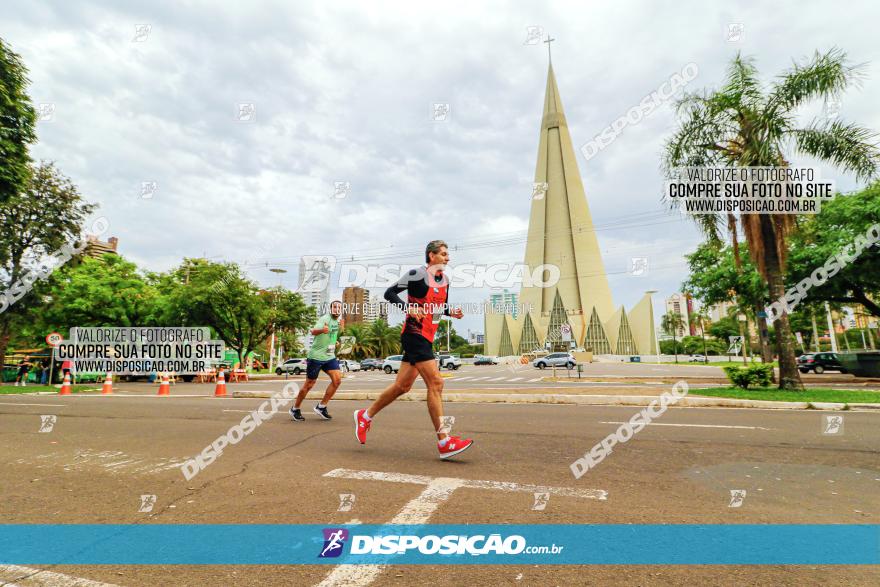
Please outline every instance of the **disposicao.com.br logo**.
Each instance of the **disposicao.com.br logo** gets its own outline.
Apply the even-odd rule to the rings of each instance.
[[[475,556],[488,555],[549,554],[560,554],[564,547],[553,544],[549,546],[528,546],[525,538],[520,535],[511,535],[503,537],[499,534],[481,535],[402,535],[393,534],[380,536],[364,535],[351,535],[350,555],[405,555],[409,553],[425,555],[470,555]],[[337,557],[342,553],[344,545],[349,536],[347,530],[340,528],[323,528],[324,544],[318,558]]]

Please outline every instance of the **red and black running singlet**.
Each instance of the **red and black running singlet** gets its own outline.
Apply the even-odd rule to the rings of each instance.
[[[390,303],[400,308],[405,312],[409,304],[419,304],[427,314],[421,320],[407,314],[403,324],[402,333],[419,334],[432,343],[439,324],[440,316],[449,315],[448,304],[448,281],[441,271],[429,271],[423,266],[412,270],[404,274],[397,283],[388,288],[385,293],[384,298]],[[405,303],[398,294],[405,290],[409,299]]]

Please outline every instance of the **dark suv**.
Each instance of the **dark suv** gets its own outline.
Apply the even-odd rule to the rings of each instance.
[[[360,362],[362,370],[367,371],[369,370],[380,369],[382,368],[382,360],[373,358],[367,358]]]
[[[847,373],[841,365],[836,354],[831,352],[822,352],[818,353],[801,355],[797,360],[797,364],[798,368],[801,373],[806,373],[810,371],[820,374],[828,370],[838,371],[841,373]]]

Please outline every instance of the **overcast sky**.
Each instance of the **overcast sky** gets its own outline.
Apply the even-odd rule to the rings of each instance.
[[[715,87],[737,50],[754,57],[767,80],[814,51],[839,46],[857,63],[865,63],[863,85],[842,97],[840,116],[880,130],[880,48],[875,31],[880,11],[875,2],[726,2],[715,7],[705,2],[553,2],[541,9],[532,2],[188,2],[38,2],[4,1],[1,35],[29,66],[33,102],[53,105],[52,119],[39,122],[35,158],[54,160],[108,219],[123,255],[148,270],[168,270],[188,255],[247,262],[250,276],[267,286],[279,283],[268,267],[285,267],[284,286],[295,287],[300,255],[327,254],[417,265],[426,241],[440,237],[459,247],[452,262],[522,262],[547,69],[546,44],[526,44],[528,26],[540,26],[554,37],[552,61],[576,150],[688,63],[697,63],[700,72],[687,89]],[[661,212],[659,153],[674,124],[668,103],[621,135],[591,160],[578,160],[616,305],[632,306],[647,288],[658,289],[662,298],[678,289],[687,272],[682,255],[694,249],[700,238],[692,223]],[[453,292],[454,301],[483,301],[489,289]],[[842,191],[859,187],[853,179],[823,165]],[[637,277],[628,273],[632,257],[648,257],[649,271]],[[431,121],[433,103],[449,103],[448,121]],[[345,199],[332,198],[335,181],[351,182],[351,190]],[[254,104],[254,121],[239,122],[239,104]],[[471,316],[455,327],[482,331],[482,318]],[[506,239],[505,246],[463,247],[495,238]],[[152,198],[141,198],[143,182],[157,182]],[[807,118],[821,113],[822,103],[802,113]],[[741,24],[739,37],[729,38],[733,23]]]

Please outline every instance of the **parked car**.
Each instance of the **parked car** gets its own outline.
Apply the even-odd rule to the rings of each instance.
[[[474,365],[497,365],[498,363],[497,358],[488,356],[480,356],[475,358]]]
[[[292,358],[287,360],[276,368],[275,373],[280,376],[283,373],[291,373],[298,375],[306,371],[306,358]]]
[[[402,360],[402,355],[394,355],[386,358],[383,362],[382,366],[382,370],[387,374],[394,372],[398,372],[400,368]]]
[[[572,354],[567,352],[558,352],[554,353],[551,353],[545,356],[537,358],[532,362],[533,366],[539,369],[544,369],[552,366],[565,367],[569,369],[574,368],[576,364],[576,362]]]
[[[370,371],[376,369],[381,369],[383,365],[383,361],[379,359],[375,358],[368,358],[360,361],[361,369],[365,371]]]
[[[798,357],[797,362],[798,369],[802,373],[806,373],[810,371],[820,374],[828,370],[838,371],[841,373],[847,373],[840,363],[837,354],[830,352],[820,352],[822,353],[805,354]]]
[[[690,357],[689,361],[692,362],[701,362],[705,363],[708,362],[708,358],[705,355],[701,354],[695,354]]]
[[[441,369],[445,368],[449,370],[455,370],[461,367],[462,363],[459,357],[452,355],[448,355],[442,354],[438,356],[439,364],[439,368]]]
[[[348,359],[340,359],[339,361],[341,369],[344,371],[346,370],[350,372],[359,371],[362,369],[362,365],[358,362],[354,360]]]

